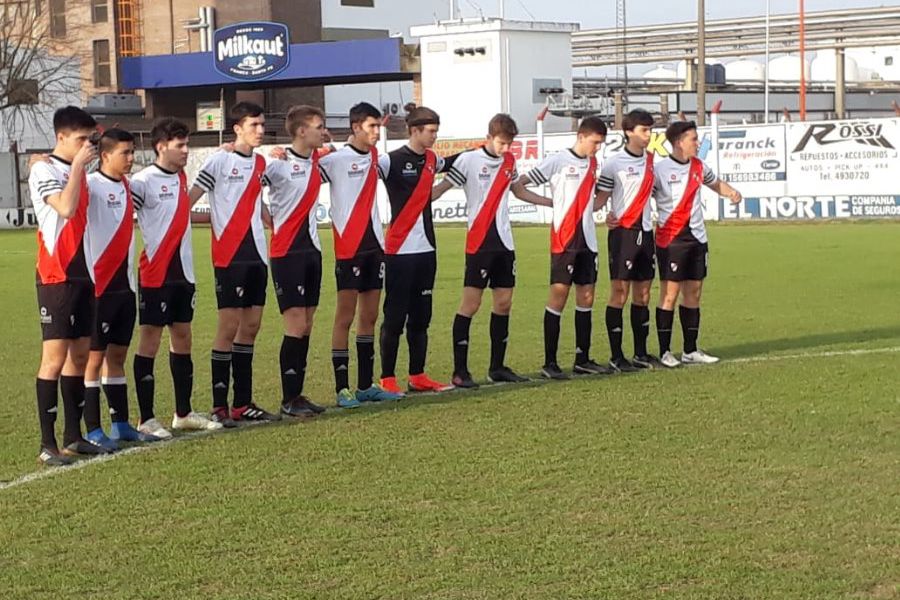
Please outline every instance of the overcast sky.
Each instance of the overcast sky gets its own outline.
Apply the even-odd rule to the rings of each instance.
[[[528,10],[537,20],[580,22],[583,29],[615,26],[615,0],[505,0],[507,18],[529,18]],[[696,19],[698,0],[626,0],[626,17],[628,27],[644,24],[689,21]],[[765,15],[766,0],[706,0],[707,19]],[[885,6],[900,6],[900,0],[805,0],[805,10],[809,12],[840,9]],[[486,16],[498,15],[499,0],[459,0],[459,7],[464,16],[478,16],[472,4],[480,6]],[[772,14],[796,12],[799,4],[798,0],[770,0]]]

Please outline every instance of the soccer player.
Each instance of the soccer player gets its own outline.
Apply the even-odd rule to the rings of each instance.
[[[80,426],[84,397],[84,375],[90,347],[93,289],[84,256],[83,240],[88,199],[85,171],[97,155],[90,138],[97,125],[91,116],[79,108],[69,106],[56,111],[53,121],[56,143],[52,154],[45,160],[34,162],[29,175],[30,194],[38,224],[38,255],[36,273],[37,296],[42,333],[41,361],[36,380],[37,407],[41,434],[40,463],[49,466],[62,466],[71,462],[66,455],[104,453],[104,449],[83,440]],[[58,395],[61,390],[64,411],[63,453],[59,451],[55,434],[55,423],[58,410]]]
[[[608,240],[609,264],[611,287],[606,313],[606,325],[611,351],[610,368],[617,372],[629,372],[653,367],[659,360],[648,354],[646,345],[650,324],[649,302],[650,290],[655,273],[653,237],[650,200],[654,183],[653,154],[647,151],[650,140],[653,118],[646,110],[636,109],[626,114],[622,124],[626,140],[626,148],[603,161],[598,182],[597,206],[603,206],[611,198]],[[622,351],[623,324],[623,309],[630,293],[632,298],[630,318],[634,341],[634,359],[629,362]]]
[[[373,382],[375,349],[374,335],[384,275],[383,231],[375,200],[378,176],[378,156],[375,146],[380,136],[381,114],[373,105],[363,102],[352,107],[348,114],[353,135],[346,146],[321,158],[319,164],[322,177],[330,186],[331,207],[336,265],[337,299],[332,338],[332,361],[334,370],[337,407],[356,408],[360,403],[398,400],[402,395],[383,389]],[[359,308],[356,341],[358,365],[358,386],[355,394],[349,390],[349,331]]]
[[[440,123],[439,114],[426,107],[416,107],[407,114],[406,121],[410,139],[405,146],[379,157],[379,170],[388,193],[392,217],[385,238],[385,285],[384,316],[380,336],[381,362],[381,386],[387,391],[401,393],[395,373],[400,337],[405,326],[409,351],[408,390],[412,392],[443,391],[453,388],[427,377],[425,370],[429,327],[432,316],[432,295],[436,273],[436,243],[431,207],[431,193],[436,173],[444,171],[450,164],[431,150],[436,140]]]
[[[236,138],[233,151],[220,151],[209,156],[201,168],[190,192],[191,204],[207,193],[210,208],[212,235],[212,251],[218,312],[217,327],[211,354],[211,365],[213,406],[212,419],[227,427],[234,427],[239,422],[278,421],[281,415],[267,412],[254,403],[252,397],[252,365],[254,345],[261,323],[268,277],[266,240],[264,232],[261,182],[266,166],[266,160],[253,150],[262,144],[265,128],[265,120],[262,107],[248,102],[239,102],[229,110]],[[233,378],[233,408],[228,412],[229,378]]]
[[[513,184],[512,191],[521,200],[552,208],[550,292],[544,314],[544,338],[545,358],[541,373],[547,379],[566,380],[569,376],[559,367],[557,359],[561,314],[567,302],[572,284],[576,287],[575,330],[576,347],[573,372],[577,374],[605,374],[610,372],[608,368],[590,359],[592,323],[591,316],[598,270],[598,252],[595,223],[593,219],[597,164],[596,154],[606,139],[607,127],[600,117],[592,116],[583,120],[578,129],[575,145],[570,149],[548,156],[536,167]],[[552,197],[548,198],[526,189],[525,185],[544,185],[549,183]]]
[[[309,106],[295,106],[287,112],[285,127],[292,140],[283,160],[269,161],[262,183],[269,187],[269,208],[273,223],[270,251],[272,278],[285,329],[280,352],[280,368],[283,397],[281,408],[282,414],[298,417],[313,416],[326,410],[303,395],[311,330],[320,295],[322,272],[322,258],[316,216],[321,179],[318,166],[318,153],[325,139],[325,116],[322,110]]]
[[[676,367],[681,363],[689,365],[716,363],[719,359],[706,353],[697,347],[700,325],[700,301],[703,282],[707,274],[708,258],[708,244],[701,197],[703,184],[737,205],[742,199],[741,193],[715,175],[712,170],[698,158],[699,140],[695,122],[674,122],[666,129],[666,137],[672,147],[671,155],[657,164],[655,196],[659,215],[656,239],[656,249],[661,281],[660,300],[656,315],[661,361],[666,367]],[[681,300],[679,312],[684,344],[680,363],[670,350],[671,335],[674,318],[674,308],[680,294]]]
[[[515,254],[508,210],[508,195],[511,183],[517,179],[515,160],[509,149],[519,131],[515,122],[508,114],[497,114],[490,120],[485,144],[478,149],[460,154],[448,172],[447,177],[434,188],[432,198],[437,199],[452,187],[463,187],[467,198],[468,216],[468,228],[466,240],[466,259],[463,295],[452,329],[454,360],[454,371],[451,383],[460,388],[478,388],[468,369],[469,333],[472,319],[479,309],[484,289],[491,286],[493,302],[490,324],[491,356],[488,377],[492,382],[522,382],[528,379],[517,374],[504,364],[509,332],[509,317],[515,280]]]
[[[159,441],[159,437],[136,430],[129,422],[129,415],[125,363],[134,328],[136,313],[134,258],[134,213],[132,197],[126,175],[130,173],[134,159],[134,135],[121,129],[113,128],[105,131],[99,141],[100,169],[88,176],[89,201],[84,239],[85,257],[94,286],[95,301],[90,353],[85,376],[86,397],[85,414],[89,439],[99,444],[109,445],[100,425],[99,398],[101,383],[108,402],[111,419],[110,438],[114,441]]]
[[[191,204],[184,170],[188,157],[189,131],[185,123],[166,117],[153,125],[150,134],[157,161],[131,178],[131,192],[144,245],[139,261],[139,339],[133,362],[133,370],[140,415],[139,431],[165,439],[172,436],[154,416],[154,362],[159,348],[164,327],[169,329],[169,365],[174,386],[175,412],[172,421],[172,429],[189,430],[219,429],[223,426],[192,410],[191,399],[193,382],[192,341],[191,324],[194,312],[195,294],[190,217]]]

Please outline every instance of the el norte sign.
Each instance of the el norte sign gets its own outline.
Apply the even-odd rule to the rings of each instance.
[[[227,77],[240,81],[255,81],[270,78],[286,68],[290,61],[289,30],[285,24],[270,22],[242,22],[218,29],[214,34],[213,52],[215,69]]]

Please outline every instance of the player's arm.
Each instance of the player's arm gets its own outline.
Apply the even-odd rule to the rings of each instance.
[[[467,178],[467,153],[463,153],[454,160],[451,166],[446,167],[446,173],[444,179],[432,188],[432,200],[436,200],[453,187],[462,187],[466,184]]]
[[[432,191],[432,200],[437,200],[445,193],[453,187],[453,185],[448,179],[444,179],[437,185],[433,186]]]
[[[73,159],[68,182],[61,192],[49,195],[45,198],[45,202],[64,218],[71,218],[77,211],[81,193],[81,187],[86,175],[86,167],[96,158],[96,148],[89,141],[85,141],[81,148]]]
[[[742,194],[737,190],[721,179],[717,179],[711,184],[707,184],[708,187],[718,193],[720,196],[728,198],[732,204],[739,204],[742,200]]]
[[[195,205],[198,200],[207,192],[196,184],[195,183],[191,188],[189,192],[190,202],[191,206]]]
[[[217,172],[216,164],[219,156],[224,154],[220,152],[216,152],[208,156],[198,172],[195,180],[189,192],[190,203],[192,208],[203,195],[212,191],[215,186],[215,177],[213,174]]]
[[[528,184],[533,183],[527,174],[519,177],[511,186],[511,190],[515,197],[523,201],[540,206],[553,207],[552,199],[549,198],[527,189]]]

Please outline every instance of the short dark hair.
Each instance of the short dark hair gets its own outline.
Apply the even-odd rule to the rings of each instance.
[[[153,125],[150,132],[152,147],[157,154],[156,147],[158,144],[167,142],[176,139],[189,137],[190,133],[188,126],[184,123],[174,118],[168,117],[157,120]]]
[[[406,123],[408,128],[411,129],[414,127],[421,127],[427,125],[440,125],[440,116],[433,110],[423,106],[419,107],[416,107],[409,111],[406,117]]]
[[[665,135],[668,142],[673,145],[681,138],[683,134],[691,130],[696,130],[697,128],[695,121],[676,121],[669,125],[666,130]]]
[[[251,118],[263,115],[264,109],[259,105],[251,102],[243,101],[234,105],[229,112],[233,124],[240,125],[245,118]]]
[[[607,125],[600,116],[588,116],[581,121],[577,133],[585,135],[593,134],[606,135],[608,132]]]
[[[325,113],[320,108],[308,105],[298,105],[290,108],[287,113],[285,119],[285,129],[289,136],[294,137],[298,128],[308,124],[313,117],[318,117],[325,121]]]
[[[633,131],[637,126],[641,125],[649,127],[652,127],[654,123],[654,118],[649,112],[643,109],[634,109],[625,115],[622,122],[622,128],[623,132]]]
[[[60,133],[66,131],[73,131],[85,129],[95,129],[97,124],[94,118],[89,114],[80,108],[73,106],[66,106],[55,111],[53,119],[53,125],[55,133]]]
[[[134,142],[135,138],[133,134],[123,129],[117,128],[112,128],[105,130],[99,139],[99,151],[100,153],[113,151],[117,144],[125,142]]]
[[[489,121],[488,130],[489,137],[505,136],[511,139],[518,135],[519,131],[516,123],[510,115],[503,113],[498,113]]]
[[[361,102],[351,107],[349,114],[349,120],[351,127],[355,124],[364,122],[369,117],[380,120],[382,116],[381,112],[376,107],[369,103],[365,102]]]

